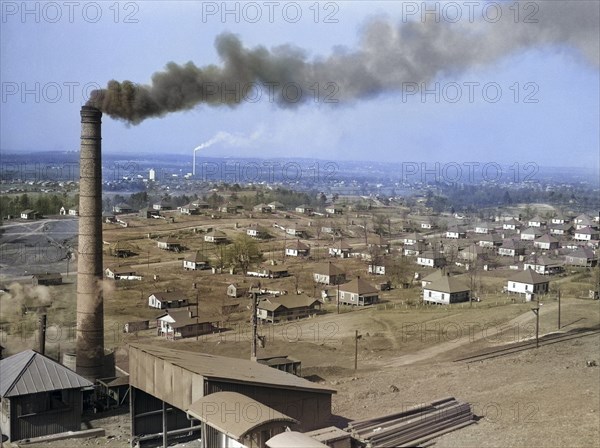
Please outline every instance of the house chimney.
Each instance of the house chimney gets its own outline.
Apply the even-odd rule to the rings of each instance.
[[[102,275],[102,207],[101,162],[101,122],[102,112],[94,107],[85,106],[81,108],[80,180],[79,195],[79,229],[78,252],[77,297],[76,372],[93,381],[103,376],[104,354],[104,347]]]

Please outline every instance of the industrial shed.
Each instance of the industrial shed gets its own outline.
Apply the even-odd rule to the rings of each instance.
[[[235,392],[217,392],[201,398],[192,404],[186,412],[189,417],[201,422],[203,432],[206,440],[203,448],[227,448],[234,447],[265,448],[267,440],[274,436],[283,432],[291,426],[298,424],[296,420],[246,396]]]
[[[93,386],[91,382],[60,364],[32,350],[27,350],[0,360],[1,433],[11,441],[26,439],[69,431],[79,431],[81,427],[82,399],[82,388]]]
[[[307,431],[327,426],[331,417],[331,403],[334,390],[282,371],[248,360],[231,358],[207,354],[146,345],[133,344],[129,346],[130,406],[132,437],[133,441],[160,437],[164,426],[168,439],[185,434],[194,433],[195,438],[200,437],[202,423],[197,420],[189,420],[186,411],[192,408],[195,402],[208,395],[220,392],[237,392],[290,418],[299,421],[296,430]],[[209,447],[218,446],[215,441],[207,440]]]

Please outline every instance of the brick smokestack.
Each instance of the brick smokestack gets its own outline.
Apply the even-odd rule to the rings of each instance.
[[[76,372],[93,381],[103,376],[104,354],[104,325],[102,281],[103,267],[102,244],[102,201],[101,168],[101,124],[102,112],[94,107],[82,106],[81,111],[80,181],[79,194],[79,229],[78,252],[77,297]]]

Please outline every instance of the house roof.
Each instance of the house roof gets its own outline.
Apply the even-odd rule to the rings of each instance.
[[[521,232],[522,234],[535,235],[541,235],[542,233],[542,232],[539,228],[535,227],[528,227],[528,228],[524,230]]]
[[[182,292],[178,291],[166,291],[162,292],[156,292],[151,294],[151,297],[153,294],[155,298],[162,301],[164,301],[186,299],[185,295]]]
[[[214,230],[206,234],[206,236],[210,236],[218,238],[226,238],[227,235],[223,232],[218,230]]]
[[[552,259],[546,256],[542,256],[534,257],[536,256],[532,257],[529,257],[529,258],[526,263],[526,264],[530,264],[540,266],[551,266],[559,265],[563,264],[558,260]]]
[[[341,275],[345,273],[341,268],[331,262],[321,263],[316,266],[315,267],[313,272],[317,274],[332,276]]]
[[[545,234],[535,240],[536,242],[553,243],[558,243],[558,240],[548,234]]]
[[[265,425],[280,422],[286,425],[293,424],[298,424],[298,421],[253,399],[239,393],[223,391],[207,395],[192,403],[186,411],[189,415],[234,439],[239,441],[254,430]],[[253,418],[240,418],[239,413],[230,411],[233,409],[251,409]]]
[[[309,297],[304,294],[296,294],[292,295],[281,296],[276,299],[264,299],[259,302],[258,307],[272,312],[282,307],[289,309],[293,309],[312,306],[314,303],[321,302],[318,299]]]
[[[589,226],[585,226],[587,227],[579,228],[581,229],[575,231],[576,234],[590,234],[588,235],[598,234],[599,232],[600,231],[596,230]]]
[[[233,382],[259,385],[267,387],[302,390],[319,393],[335,393],[335,390],[288,373],[245,359],[233,358],[203,353],[173,349],[172,347],[160,347],[153,345],[131,344],[131,347],[166,361],[181,368],[200,375],[205,378],[220,379]]]
[[[352,247],[345,241],[343,240],[338,240],[338,241],[332,244],[331,247],[334,248],[341,250],[351,250]]]
[[[49,358],[30,349],[0,360],[0,397],[10,397],[56,390],[79,388],[91,386],[92,383],[76,373]]]
[[[419,258],[436,259],[443,259],[444,257],[441,253],[437,252],[428,251],[419,255]]]
[[[521,249],[525,247],[525,245],[519,240],[509,239],[505,239],[503,242],[501,247],[505,249]]]
[[[208,258],[199,250],[196,251],[196,252],[185,259],[187,261],[193,262],[197,263],[208,262]]]
[[[173,237],[169,237],[165,238],[157,240],[157,243],[174,244],[179,244],[178,240]]]
[[[593,250],[587,247],[581,247],[566,255],[566,256],[577,258],[593,259],[597,259],[597,256]]]
[[[108,267],[107,270],[109,270],[113,273],[117,274],[134,273],[137,271],[132,267],[130,266],[119,266],[117,267]]]
[[[40,280],[44,280],[57,279],[61,278],[62,280],[62,275],[59,273],[55,272],[51,273],[47,272],[45,273],[33,274],[32,277],[37,279]]]
[[[441,270],[437,270],[423,278],[422,281],[431,282],[433,282],[445,276],[444,272]]]
[[[439,279],[424,287],[424,289],[442,292],[447,293],[454,293],[468,291],[471,289],[468,287],[458,278],[445,275]]]
[[[525,283],[530,284],[534,284],[549,283],[548,279],[544,276],[530,269],[525,270],[520,272],[510,277],[508,280],[514,282]]]
[[[302,250],[308,250],[309,248],[309,246],[305,244],[298,240],[297,241],[290,243],[287,247],[291,249]]]
[[[377,294],[379,291],[372,285],[368,282],[358,277],[349,282],[339,286],[340,291],[348,292],[361,295],[370,294]]]

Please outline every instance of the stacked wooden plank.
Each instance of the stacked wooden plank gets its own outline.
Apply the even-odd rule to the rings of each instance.
[[[374,418],[358,420],[350,422],[346,430],[351,432],[352,436],[365,444],[369,448],[379,448],[409,446],[420,444],[446,433],[468,425],[474,422],[471,406],[467,403],[461,403],[453,397],[448,397],[440,400],[415,406],[400,412]]]

